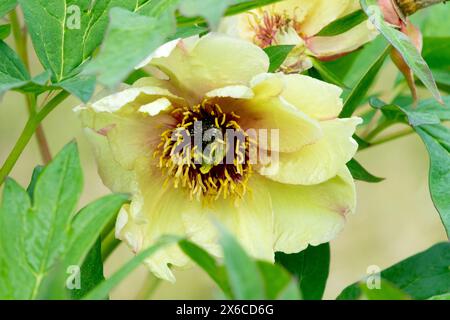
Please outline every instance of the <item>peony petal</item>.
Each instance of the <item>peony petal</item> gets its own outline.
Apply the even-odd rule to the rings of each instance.
[[[211,98],[217,97],[218,98],[222,98],[227,97],[237,99],[250,99],[254,97],[254,94],[251,88],[242,85],[239,85],[235,86],[228,86],[223,88],[215,89],[207,93],[206,92],[206,97]]]
[[[301,34],[305,35],[306,37],[310,37],[316,34],[326,26],[332,22],[338,19],[342,14],[348,8],[350,0],[309,0],[309,2],[313,2],[314,4],[309,11],[304,20],[301,24],[300,29]]]
[[[305,249],[309,245],[318,245],[332,240],[344,227],[346,215],[354,212],[356,204],[355,188],[353,180],[347,168],[343,167],[340,171],[339,175],[321,184],[310,186],[300,186],[288,185],[267,181],[271,195],[275,223],[274,230],[275,234],[274,247],[275,251],[279,251],[287,253],[296,253]]]
[[[126,217],[122,214],[117,221],[119,232],[118,237],[125,241],[136,253],[152,245],[163,235],[172,235],[185,236],[186,234],[183,218],[184,214],[201,212],[200,202],[189,200],[188,194],[183,189],[176,189],[169,185],[164,186],[164,178],[159,171],[155,171],[151,169],[152,164],[147,158],[140,158],[136,163],[135,171],[138,178],[139,188],[139,192],[135,193],[131,204],[128,209]],[[170,246],[159,251],[154,255],[146,260],[146,263],[149,267],[151,271],[161,278],[170,281],[174,283],[175,279],[168,265],[183,267],[189,263],[189,259],[182,253],[178,246]]]
[[[259,173],[272,180],[288,184],[311,185],[321,183],[335,176],[340,169],[353,157],[357,150],[358,146],[356,142],[352,137],[358,124],[363,121],[359,118],[354,118],[338,119],[321,122],[324,134],[324,137],[318,142],[307,146],[294,153],[279,153],[279,161],[272,161],[269,166],[259,168]]]
[[[314,55],[320,58],[325,57],[336,56],[353,51],[365,44],[373,40],[379,34],[374,27],[369,21],[366,21],[353,28],[339,35],[328,37],[316,37],[310,38],[307,42],[308,48],[312,51]]]
[[[336,86],[307,76],[296,74],[284,76],[285,88],[281,95],[291,104],[311,117],[320,120],[328,120],[337,118],[342,109],[343,105],[341,97],[342,89]]]
[[[172,52],[171,55],[165,58],[152,59],[151,65],[158,67],[169,77],[174,86],[183,89],[188,97],[190,97],[193,103],[199,103],[207,92],[216,89],[232,85],[247,85],[253,76],[263,72],[267,72],[269,65],[269,59],[262,49],[246,41],[219,34],[212,33],[199,39],[195,44],[190,43],[187,47],[182,41]]]
[[[94,150],[98,167],[99,174],[103,182],[108,188],[114,192],[118,192],[129,193],[134,191],[137,187],[134,172],[127,170],[118,163],[113,156],[107,138],[100,134],[89,128],[85,128],[84,133]]]
[[[246,194],[244,198],[235,204],[229,199],[224,200],[220,199],[213,203],[211,207],[204,208],[204,212],[215,218],[232,232],[247,252],[254,258],[274,262],[273,239],[273,215],[271,202],[269,193],[265,185],[264,179],[256,175],[249,180],[249,188],[251,191]]]
[[[263,138],[258,141],[260,148],[268,150],[287,152],[292,152],[300,149],[304,146],[317,141],[322,137],[322,131],[319,122],[311,118],[284,99],[281,95],[284,89],[283,74],[260,74],[251,81],[252,89],[255,94],[253,99],[241,101],[240,103],[230,103],[223,108],[235,111],[240,117],[239,124],[247,130],[254,130],[253,132],[258,135],[266,133],[267,139]]]

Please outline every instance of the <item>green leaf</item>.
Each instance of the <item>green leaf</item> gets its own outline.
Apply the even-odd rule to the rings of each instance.
[[[100,237],[88,253],[80,269],[80,289],[76,289],[70,290],[71,295],[72,299],[78,300],[95,288],[98,285],[105,280],[103,269],[103,264],[101,252],[101,242]]]
[[[260,300],[264,298],[265,292],[263,278],[255,261],[251,259],[240,245],[224,227],[218,225],[219,235],[219,242],[223,250],[224,256],[224,262],[226,269],[229,283],[235,299],[240,300]]]
[[[306,249],[296,254],[286,254],[279,252],[276,253],[276,261],[287,269],[292,274],[297,277],[299,284],[299,288],[301,292],[302,296],[305,300],[318,300],[322,299],[326,284],[329,272],[330,256],[330,248],[328,243],[317,246],[310,246]]]
[[[347,164],[347,166],[351,173],[354,179],[371,183],[377,183],[382,181],[386,179],[378,177],[377,177],[368,172],[359,162],[354,159],[351,159]]]
[[[4,42],[0,40],[0,56],[2,57],[0,60],[0,95],[6,91],[15,88],[19,87],[27,83],[30,77],[25,67],[15,52]]]
[[[396,104],[387,104],[377,98],[371,98],[369,102],[372,107],[381,110],[386,119],[392,123],[401,122],[408,124],[414,127],[433,124],[439,124],[441,120],[450,120],[450,97],[448,96],[443,98],[444,105],[442,105],[434,99],[429,99],[420,101],[417,106],[411,105],[404,107],[402,107]]]
[[[23,11],[26,24],[31,36],[36,53],[45,69],[51,71],[53,83],[60,82],[64,79],[72,76],[79,71],[79,67],[90,58],[95,49],[99,46],[104,36],[108,21],[108,11],[113,7],[134,8],[134,1],[118,0],[93,1],[89,0],[53,0],[49,1],[33,0],[18,0]]]
[[[17,4],[17,0],[3,0],[1,1],[0,2],[0,18],[2,18],[4,16],[10,11],[15,8]]]
[[[66,261],[68,265],[81,265],[90,248],[94,245],[101,232],[108,223],[118,212],[124,203],[125,204],[128,200],[128,196],[120,194],[111,194],[95,201],[84,208],[73,218],[71,225],[69,241],[66,256]]]
[[[77,76],[67,79],[57,84],[59,86],[65,90],[79,98],[84,103],[88,102],[91,98],[95,90],[96,80],[94,76],[77,75]]]
[[[281,267],[268,262],[262,261],[258,261],[257,264],[262,276],[264,281],[265,293],[265,298],[269,300],[274,300],[285,294],[285,290],[288,290],[288,288],[292,282],[291,277],[287,271]],[[296,289],[296,290],[298,294],[298,289]]]
[[[435,206],[440,215],[442,221],[448,235],[450,238],[450,169],[450,129],[442,125],[429,125],[414,128],[422,139],[427,148],[430,159],[429,180],[429,187],[432,199]]]
[[[389,53],[390,48],[386,46],[384,50],[378,55],[371,65],[365,72],[347,96],[344,102],[343,110],[339,116],[343,118],[350,117],[363,101],[367,93],[372,85],[386,58]]]
[[[322,29],[316,36],[321,36],[326,37],[335,36],[343,33],[347,31],[367,20],[367,16],[365,14],[363,10],[357,10],[345,16],[334,21]]]
[[[445,90],[450,91],[450,37],[427,37],[423,39],[423,49],[422,54],[425,60],[428,64],[431,69],[435,79],[438,85]]]
[[[396,264],[381,272],[382,287],[385,280],[386,281],[413,299],[427,299],[438,295],[447,294],[450,290],[450,243],[447,242],[438,244],[426,250]],[[361,288],[361,283],[365,286],[363,282],[358,282],[347,287],[337,298],[343,300],[361,298],[363,291]]]
[[[163,237],[153,245],[143,251],[128,262],[123,266],[109,278],[97,286],[92,290],[85,296],[82,298],[85,300],[97,300],[104,299],[110,292],[113,289],[129,274],[144,262],[148,258],[159,250],[169,245],[177,243],[180,239],[177,237]]]
[[[38,178],[44,169],[44,167],[42,166],[37,166],[33,171],[31,179],[29,184],[27,188],[27,192],[31,200],[33,201],[34,197],[34,191],[36,184]]]
[[[441,96],[430,69],[425,61],[414,45],[406,35],[392,27],[386,22],[384,20],[381,10],[377,4],[377,0],[361,0],[361,6],[368,16],[370,21],[399,53],[401,54],[406,63],[414,73],[432,93],[436,100],[441,101]]]
[[[98,81],[110,88],[114,87],[127,77],[128,74],[154,50],[164,43],[165,39],[173,32],[173,26],[162,18],[144,16],[118,8],[113,8],[110,12],[110,23],[106,37],[99,55],[91,62],[87,64],[84,73],[90,75],[98,75]]]
[[[64,250],[66,245],[65,236],[69,222],[77,204],[82,188],[82,176],[81,169],[76,143],[69,143],[54,159],[43,171],[38,178],[36,184],[34,191],[34,201],[32,210],[29,211],[26,217],[25,228],[25,250],[29,265],[36,274],[37,278],[45,274]]]
[[[183,252],[188,256],[211,277],[211,278],[220,288],[228,298],[232,298],[232,293],[228,281],[225,269],[221,266],[217,264],[216,260],[207,252],[205,250],[194,243],[187,240],[182,240],[178,243]]]
[[[264,49],[270,60],[270,63],[269,72],[276,72],[281,66],[286,59],[289,54],[295,46],[291,45],[281,45],[277,46],[271,46]]]
[[[5,181],[2,200],[0,208],[0,299],[29,299],[32,295],[35,278],[27,263],[26,257],[23,248],[23,226],[26,214],[31,208],[30,199],[26,191],[10,178]]]
[[[450,293],[448,293],[446,294],[434,296],[429,298],[428,300],[450,300]]]
[[[196,0],[184,0],[180,2],[179,9],[182,15],[189,17],[201,16],[205,18],[212,29],[216,30],[219,24],[220,20],[225,13],[227,8],[233,4],[237,4],[248,1],[246,0],[224,0],[220,1],[214,0],[204,0],[200,1]]]
[[[0,40],[2,40],[8,37],[11,31],[11,26],[10,24],[6,24],[4,25],[0,25]]]
[[[365,299],[370,300],[409,300],[412,298],[388,281],[382,279],[380,283],[380,289],[369,289],[365,282],[359,282],[359,286],[361,290],[361,294],[363,295]]]
[[[342,79],[337,76],[332,70],[328,68],[326,64],[322,63],[320,60],[316,59],[312,59],[314,68],[315,68],[321,77],[321,78],[327,82],[334,84],[342,88],[347,88],[347,87],[342,80]]]

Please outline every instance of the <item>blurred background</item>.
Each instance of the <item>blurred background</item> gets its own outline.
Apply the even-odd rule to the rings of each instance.
[[[383,269],[395,263],[423,250],[440,241],[446,241],[446,235],[428,192],[428,159],[426,151],[418,136],[411,135],[358,153],[356,159],[375,175],[386,178],[383,182],[376,184],[357,182],[358,206],[356,214],[348,218],[348,222],[344,230],[331,244],[332,255],[330,275],[325,295],[326,299],[334,299],[343,288],[365,276],[368,266],[376,265]],[[43,123],[46,134],[53,154],[57,153],[68,141],[74,139],[78,141],[84,171],[85,185],[81,206],[109,192],[102,184],[97,174],[95,162],[89,145],[83,136],[80,124],[72,109],[80,103],[72,97],[53,112]],[[177,283],[161,283],[151,296],[155,299],[206,299],[219,297],[218,292],[205,273],[197,269],[176,271]],[[27,111],[24,99],[20,94],[8,92],[0,102],[0,163],[3,163],[21,132],[27,118]],[[15,167],[11,176],[23,185],[27,185],[34,167],[41,162],[36,140],[33,138]],[[127,278],[112,294],[112,299],[133,299],[139,296],[143,282],[149,275],[145,268],[141,267]],[[373,92],[388,92],[394,85],[397,73],[389,61],[380,76]],[[132,256],[131,252],[123,245],[107,260],[105,274],[109,275]],[[33,74],[37,74],[40,70],[38,61],[33,57],[32,62]],[[426,97],[426,93],[421,92],[421,97]]]

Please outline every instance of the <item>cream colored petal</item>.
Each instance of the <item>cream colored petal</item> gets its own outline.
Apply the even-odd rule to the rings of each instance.
[[[289,153],[279,153],[279,161],[273,160],[269,166],[259,168],[259,172],[263,175],[272,180],[288,184],[311,185],[321,183],[335,176],[342,167],[353,157],[357,150],[358,146],[356,142],[352,137],[358,124],[362,122],[360,118],[354,118],[338,119],[321,122],[324,134],[324,138],[316,143],[306,146],[297,152]]]
[[[182,40],[174,50],[169,57],[153,59],[151,65],[158,67],[169,77],[174,86],[184,90],[187,96],[191,98],[191,102],[200,102],[206,93],[212,90],[232,85],[247,85],[253,76],[267,71],[269,66],[269,59],[262,49],[246,41],[238,39],[221,34],[216,34],[212,33],[199,39],[194,45],[190,44],[187,47]]]
[[[157,49],[139,64],[135,69],[139,69],[144,67],[150,63],[154,58],[168,57],[176,47],[181,40],[180,38],[173,40],[166,43],[161,46]]]
[[[298,150],[304,146],[319,140],[322,136],[322,131],[320,127],[319,122],[311,118],[288,102],[280,95],[284,89],[284,84],[282,80],[278,75],[270,74],[261,74],[254,78],[251,82],[252,89],[255,95],[253,99],[247,100],[243,100],[239,103],[224,105],[224,109],[233,111],[240,116],[239,124],[258,140],[259,147],[268,150],[287,152],[292,152]]]
[[[86,137],[93,148],[96,159],[99,174],[103,182],[108,188],[114,192],[130,193],[136,190],[137,184],[134,173],[131,171],[127,170],[116,161],[111,151],[107,138],[100,134],[89,128],[85,128],[84,131]]]
[[[334,239],[344,226],[347,214],[354,212],[356,203],[355,186],[352,178],[347,168],[343,167],[340,171],[339,175],[321,184],[310,186],[298,186],[282,184],[275,182],[268,182],[273,205],[275,226],[274,231],[275,235],[274,244],[274,250],[288,253],[296,253],[305,249],[309,245],[316,246]]]
[[[213,217],[226,227],[236,238],[250,255],[254,258],[274,262],[273,239],[273,214],[270,196],[266,187],[264,179],[256,175],[249,180],[249,191],[244,198],[235,204],[231,199],[225,200],[221,199],[215,202],[210,206],[203,209],[205,214],[204,217]]]
[[[313,36],[326,26],[332,22],[338,19],[342,14],[348,8],[349,4],[349,0],[308,0],[314,4],[311,9],[306,16],[300,27],[301,33],[309,37]]]
[[[342,109],[343,105],[341,97],[342,89],[334,85],[307,76],[296,74],[284,75],[285,88],[281,95],[291,104],[311,117],[320,120],[328,120],[337,118]]]
[[[210,98],[219,97],[217,98],[222,98],[226,97],[238,99],[250,99],[254,97],[254,94],[251,88],[248,87],[243,85],[237,85],[235,86],[228,86],[223,88],[215,89],[207,93],[206,92],[206,97]]]
[[[339,35],[330,37],[314,37],[308,40],[307,44],[309,49],[313,52],[314,55],[320,58],[325,57],[337,56],[341,54],[353,51],[374,39],[379,34],[374,27],[368,20],[351,29]]]
[[[152,163],[145,158],[141,158],[137,161],[135,169],[139,184],[139,192],[135,193],[131,204],[126,213],[121,213],[117,221],[117,225],[119,230],[118,236],[128,244],[135,252],[139,252],[152,245],[163,235],[171,235],[186,236],[183,215],[192,212],[200,212],[200,202],[189,200],[189,196],[183,190],[175,189],[169,186],[163,186],[164,182],[164,178],[159,171],[155,171],[151,169]],[[184,267],[189,263],[189,259],[183,254],[177,245],[162,249],[145,261],[152,272],[159,277],[166,280],[174,282],[175,279],[169,266]]]

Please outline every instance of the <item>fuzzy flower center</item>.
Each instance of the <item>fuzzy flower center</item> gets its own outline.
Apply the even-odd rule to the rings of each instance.
[[[191,107],[176,107],[170,112],[177,121],[176,127],[165,131],[161,136],[161,141],[155,153],[155,157],[159,157],[158,167],[162,170],[167,177],[165,183],[171,183],[176,188],[185,188],[189,190],[191,199],[195,198],[199,200],[202,196],[208,200],[215,200],[221,197],[225,199],[229,197],[242,198],[247,191],[247,182],[252,171],[252,167],[249,161],[249,150],[250,138],[239,125],[239,116],[233,112],[224,112],[219,104],[204,100],[201,104]]]

